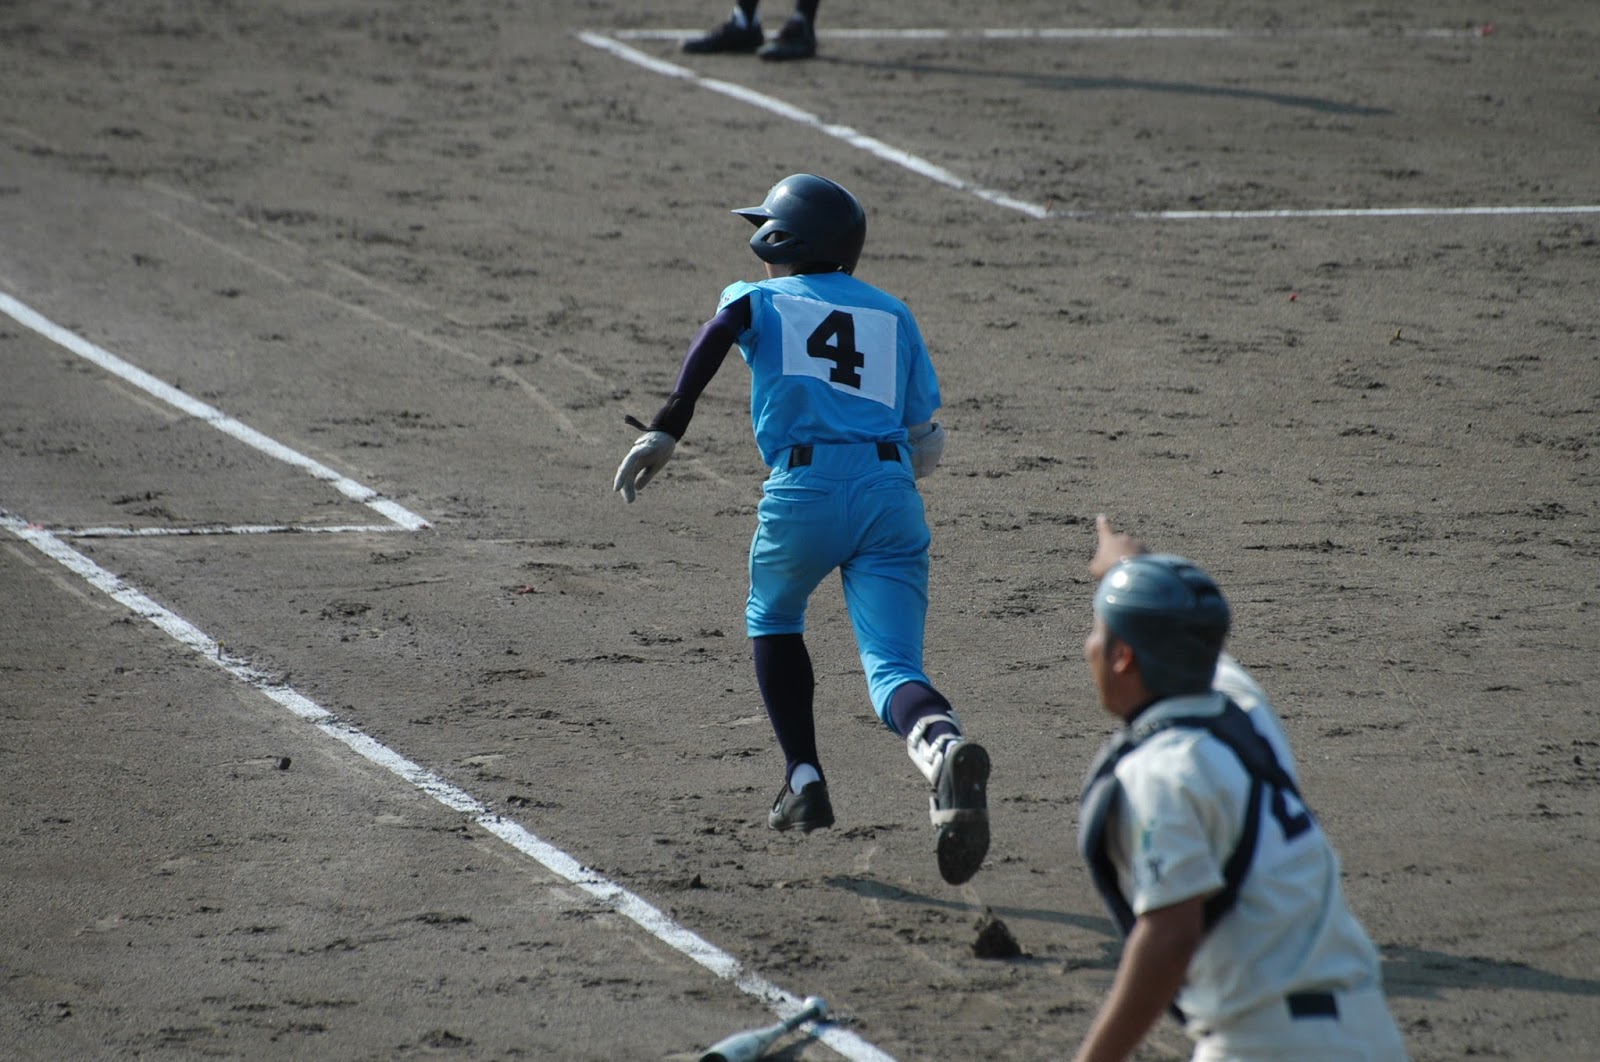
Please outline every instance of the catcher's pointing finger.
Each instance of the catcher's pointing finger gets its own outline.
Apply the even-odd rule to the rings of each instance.
[[[1097,581],[1125,558],[1147,552],[1145,546],[1131,535],[1115,529],[1106,515],[1102,513],[1096,515],[1097,550],[1090,564],[1090,576]]]

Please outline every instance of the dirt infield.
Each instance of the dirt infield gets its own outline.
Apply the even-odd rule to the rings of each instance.
[[[1081,662],[1096,511],[1208,566],[1235,604],[1234,652],[1272,692],[1299,751],[1308,796],[1342,853],[1351,902],[1383,950],[1389,996],[1415,1059],[1591,1060],[1600,1046],[1600,211],[1600,133],[1600,28],[1589,0],[1504,5],[1203,2],[822,7],[821,58],[801,65],[682,55],[661,29],[706,29],[720,6],[402,0],[0,0],[0,296],[0,531],[0,869],[8,928],[0,948],[0,1030],[16,1059],[687,1059],[732,1030],[774,1022],[773,991],[828,999],[850,1041],[792,1043],[777,1058],[1056,1059],[1070,1056],[1115,968],[1117,941],[1072,850],[1079,777],[1107,729]],[[727,282],[757,275],[738,208],[799,169],[837,177],[866,202],[871,228],[860,272],[915,309],[941,372],[951,445],[924,491],[935,536],[928,669],[993,755],[994,848],[983,872],[961,889],[939,881],[920,776],[869,709],[836,585],[813,604],[819,731],[839,826],[801,838],[768,832],[763,814],[782,777],[742,636],[746,552],[763,468],[750,436],[745,370],[728,363],[668,471],[631,507],[608,491],[614,465],[671,385],[687,342]],[[541,843],[591,869],[576,883],[529,856]],[[1139,1057],[1186,1059],[1183,1036],[1166,1024]],[[397,527],[362,486],[429,526]],[[988,958],[999,919],[1023,955]],[[985,28],[1128,31],[1030,37]],[[195,414],[217,409],[273,446]],[[153,604],[113,599],[93,571]]]

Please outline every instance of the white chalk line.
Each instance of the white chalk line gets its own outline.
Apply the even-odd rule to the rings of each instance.
[[[141,528],[105,526],[76,528],[68,527],[51,528],[51,532],[62,538],[142,538],[202,536],[294,534],[351,534],[394,533],[409,530],[395,523],[379,525],[308,525],[288,524],[266,525],[208,525],[189,527],[149,527]]]
[[[312,458],[278,442],[208,404],[190,396],[139,368],[51,321],[9,295],[0,292],[0,311],[50,341],[93,363],[173,407],[204,422],[266,455],[307,472],[317,479],[327,482],[344,495],[372,509],[402,528],[413,531],[429,528],[427,520]]]
[[[1053,210],[1050,216],[1054,218],[1092,220],[1114,218],[1167,221],[1348,218],[1504,216],[1600,214],[1600,205],[1522,205],[1515,206],[1337,208],[1235,210],[1231,211],[1131,211],[1121,212]]]
[[[480,800],[337,717],[290,686],[277,682],[248,661],[229,652],[220,642],[66,544],[55,533],[0,510],[0,527],[44,554],[202,658],[210,662],[375,765],[406,781],[445,807],[470,817],[474,823],[611,909],[634,922],[655,937],[786,1018],[803,1008],[803,1000],[747,968],[744,963],[682,926],[642,898],[587,867],[567,853],[540,839],[521,825],[494,812]],[[862,1062],[894,1062],[891,1056],[844,1029],[812,1023],[806,1027],[843,1057]]]
[[[1180,210],[1154,211],[1055,209],[1052,203],[1037,204],[975,184],[934,163],[848,126],[828,123],[816,115],[767,94],[703,75],[685,67],[646,54],[623,43],[622,39],[645,40],[677,39],[703,31],[661,30],[620,30],[603,33],[577,30],[576,36],[585,43],[655,73],[686,81],[811,128],[952,189],[1038,220],[1207,221],[1453,217],[1600,214],[1600,205],[1528,205],[1440,207],[1327,208],[1213,211]],[[1370,31],[1313,31],[1133,29],[1071,30],[834,30],[835,36],[859,39],[935,39],[978,38],[993,39],[1068,38],[1101,39],[1174,38],[1179,39],[1278,36],[1384,36]],[[1486,36],[1485,29],[1411,31],[1390,36]]]
[[[757,107],[845,142],[854,147],[953,189],[1038,219],[1049,216],[1046,208],[970,182],[935,164],[847,126],[828,123],[816,115],[771,96],[729,82],[704,77],[685,67],[654,58],[602,34],[580,31],[577,35],[584,43],[659,74],[685,80],[704,88]]]
[[[935,40],[1072,41],[1080,40],[1099,41],[1195,40],[1343,38],[1402,39],[1453,39],[1486,37],[1494,32],[1491,25],[1462,29],[1440,28],[1404,29],[1307,29],[1175,27],[1031,28],[863,28],[817,29],[820,40]],[[607,35],[620,40],[679,40],[704,34],[705,27],[693,29],[622,29],[607,31]]]
[[[400,302],[464,330],[481,331],[477,326],[450,315],[419,298],[333,260],[315,256],[309,248],[238,213],[227,210],[153,178],[145,178],[144,186],[189,206],[227,220],[390,299]],[[421,333],[314,286],[300,283],[285,273],[164,213],[148,210],[155,217],[241,261],[264,272],[286,286],[301,287],[341,307],[362,312],[373,320],[451,353],[482,363],[481,359],[435,337]],[[535,350],[502,335],[491,333],[491,339],[519,352],[533,353],[556,362],[600,385],[609,382],[588,366],[554,350]],[[61,156],[71,153],[26,128],[0,122],[0,131],[8,132]],[[502,375],[516,378],[514,382],[529,391],[559,419],[564,427],[570,428],[570,421],[525,379],[501,366]]]

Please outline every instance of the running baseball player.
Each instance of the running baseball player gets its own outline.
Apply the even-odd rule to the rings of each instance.
[[[1302,1059],[1403,1062],[1406,1052],[1381,988],[1379,955],[1342,895],[1338,857],[1301,795],[1296,768],[1287,740],[1262,689],[1222,647],[1230,626],[1229,604],[1208,574],[1181,557],[1151,554],[1100,516],[1091,576],[1100,579],[1084,653],[1103,706],[1123,723],[1089,772],[1080,806],[1079,846],[1098,888],[1127,939],[1113,984],[1076,1056],[1077,1062],[1127,1059],[1169,1005],[1196,1043],[1194,1062]]]
[[[755,440],[769,469],[750,552],[746,628],[752,643],[757,683],[786,764],[785,781],[767,816],[771,829],[808,831],[833,826],[835,819],[814,736],[814,669],[804,638],[806,606],[813,591],[833,570],[839,572],[874,710],[883,723],[906,740],[908,753],[930,785],[938,867],[947,883],[962,884],[979,870],[990,841],[986,790],[991,761],[984,747],[965,738],[956,714],[923,670],[930,534],[915,479],[930,473],[941,459],[946,433],[932,418],[941,403],[937,379],[917,323],[902,301],[853,276],[865,240],[866,218],[859,201],[837,182],[798,173],[775,184],[760,206],[733,211],[757,226],[749,244],[768,274],[760,283],[735,282],[723,291],[717,311],[693,339],[672,393],[619,466],[612,485],[629,503],[663,469],[688,427],[698,398],[736,343],[752,374],[751,408]]]

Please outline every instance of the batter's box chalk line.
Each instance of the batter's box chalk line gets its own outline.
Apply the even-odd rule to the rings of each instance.
[[[646,900],[604,877],[561,849],[545,841],[520,824],[494,811],[483,801],[341,719],[305,695],[268,675],[264,670],[228,651],[220,642],[70,546],[53,533],[21,517],[0,510],[0,529],[28,544],[199,656],[345,747],[469,820],[605,907],[621,915],[705,969],[784,1017],[801,1009],[802,999],[750,969],[746,964],[679,923]],[[830,1024],[819,1028],[815,1037],[850,1062],[895,1062],[894,1058],[850,1031]]]
[[[1057,210],[1052,201],[1036,203],[972,182],[939,165],[853,127],[835,123],[771,95],[699,72],[630,47],[625,40],[656,41],[681,39],[698,31],[657,29],[574,32],[581,42],[658,75],[680,80],[739,101],[835,139],[955,191],[1037,220],[1121,220],[1147,222],[1483,217],[1600,214],[1600,205],[1506,205],[1502,206],[1333,208],[1199,211]],[[1115,29],[847,30],[819,31],[819,37],[860,40],[984,39],[995,40],[1204,40],[1273,37],[1484,37],[1493,32],[1492,25],[1464,30],[1435,29],[1386,32],[1355,30]]]
[[[322,528],[287,525],[258,525],[204,529],[126,529],[96,528],[78,533],[90,537],[218,533],[251,534],[294,532],[334,533],[356,531],[393,530],[418,531],[431,526],[424,518],[366,486],[273,439],[208,404],[197,399],[63,327],[9,295],[0,292],[0,311],[49,341],[94,364],[175,409],[208,424],[269,457],[306,472],[384,517],[390,525],[375,527],[361,525]]]

